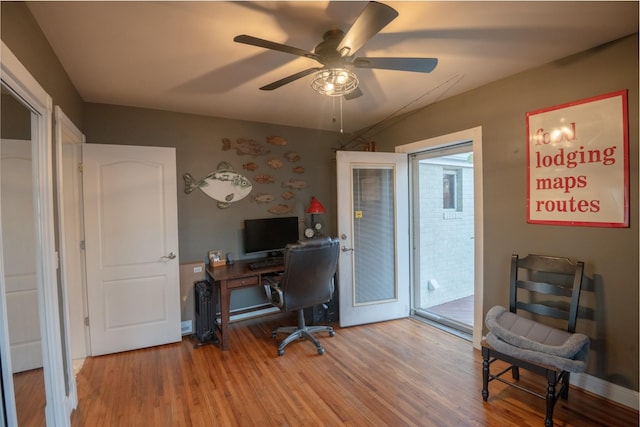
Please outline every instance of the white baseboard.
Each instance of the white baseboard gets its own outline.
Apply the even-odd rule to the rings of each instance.
[[[571,373],[570,384],[597,395],[635,410],[639,410],[639,404],[640,394],[637,392],[587,374],[579,374]]]

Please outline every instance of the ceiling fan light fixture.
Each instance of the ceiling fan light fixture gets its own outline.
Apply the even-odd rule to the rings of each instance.
[[[330,96],[341,96],[349,93],[355,90],[358,86],[359,82],[354,72],[344,68],[327,68],[321,70],[315,74],[312,80],[311,85],[314,90],[320,94]]]

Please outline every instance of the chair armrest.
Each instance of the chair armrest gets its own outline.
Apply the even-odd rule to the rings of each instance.
[[[279,286],[282,275],[278,275],[276,276],[263,276],[262,281],[269,303],[277,307],[282,307],[284,303],[283,294],[281,289]]]

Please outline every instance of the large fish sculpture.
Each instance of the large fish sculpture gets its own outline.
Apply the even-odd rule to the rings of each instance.
[[[226,162],[219,163],[216,171],[209,174],[205,177],[198,181],[193,178],[191,174],[186,173],[182,176],[185,182],[185,193],[190,194],[194,189],[198,188],[208,196],[217,201],[217,206],[222,209],[229,207],[231,203],[239,201],[248,195],[252,189],[252,184],[250,180],[244,176],[236,172],[230,164]]]

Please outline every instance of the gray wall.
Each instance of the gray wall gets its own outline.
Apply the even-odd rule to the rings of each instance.
[[[250,257],[255,255],[245,255],[242,240],[242,219],[261,218],[278,216],[267,211],[278,204],[287,204],[293,211],[280,216],[299,216],[301,233],[305,224],[310,224],[310,216],[305,212],[313,195],[328,209],[322,220],[327,233],[335,235],[335,156],[334,147],[338,147],[338,135],[334,133],[257,123],[110,105],[86,103],[84,131],[88,143],[116,144],[176,147],[178,190],[179,256],[181,263],[206,260],[208,250],[217,249],[235,254],[236,258]],[[197,189],[185,195],[183,175],[189,172],[197,181],[215,171],[219,162],[228,162],[238,172],[248,177],[254,185],[250,195],[224,209],[219,208],[216,201]],[[229,138],[235,147],[238,138],[251,139],[261,144],[268,154],[256,156],[238,154],[236,150],[223,150],[223,138]],[[247,290],[232,293],[232,308],[262,303],[264,299],[259,291]],[[281,184],[290,180],[305,180],[308,186],[302,190],[291,189],[294,199],[284,200],[280,195],[288,189]],[[258,203],[252,198],[261,193],[273,195],[276,199],[270,203]],[[287,145],[274,145],[266,142],[267,136],[282,136],[287,141]],[[260,184],[254,178],[265,173],[276,179],[274,183]],[[265,163],[272,159],[281,160],[284,166],[274,170]],[[293,163],[285,159],[283,154],[296,152],[301,159]],[[242,165],[254,162],[258,168],[254,171],[245,170]],[[304,173],[293,173],[293,167],[304,167]]]
[[[638,275],[638,39],[636,35],[494,83],[433,105],[376,135],[365,135],[377,142],[380,151],[393,151],[394,146],[478,126],[483,126],[484,235],[484,311],[495,304],[507,304],[506,280],[510,253],[553,253],[583,259],[587,264],[587,273],[595,279],[595,292],[586,292],[583,301],[598,308],[598,321],[578,323],[595,341],[588,373],[638,391]],[[526,223],[525,112],[626,88],[629,92],[631,227],[623,229],[532,225]],[[306,175],[312,186],[300,199],[316,194],[328,211],[329,231],[335,232],[334,168],[332,149],[332,135],[292,128],[100,105],[84,105],[24,4],[19,2],[1,2],[1,37],[19,59],[92,142],[178,146],[178,176],[187,171],[198,177],[215,169],[219,156],[227,156],[219,151],[220,137],[251,137],[258,140],[272,134],[285,136],[308,160]],[[201,258],[211,246],[231,251],[238,246],[238,219],[245,215],[259,217],[263,212],[247,201],[222,213],[202,194],[185,195],[179,192],[179,205],[181,262]],[[231,157],[236,168],[240,161]]]
[[[24,2],[1,1],[0,20],[1,39],[53,99],[55,105],[59,105],[68,117],[78,128],[82,128],[83,113],[83,102],[68,76]]]
[[[382,132],[368,137],[375,140],[380,151],[393,151],[395,146],[482,125],[483,154],[484,234],[484,313],[495,304],[508,305],[508,280],[509,258],[512,253],[545,253],[571,257],[585,261],[587,274],[594,279],[595,292],[583,292],[582,304],[597,309],[597,321],[580,320],[577,328],[591,336],[592,344],[588,373],[631,389],[638,390],[638,328],[639,274],[638,229],[638,34],[493,83],[453,98],[436,103],[408,117]],[[629,133],[630,227],[620,229],[526,224],[526,140],[525,117],[526,112],[615,91],[628,89]]]

